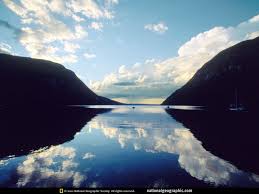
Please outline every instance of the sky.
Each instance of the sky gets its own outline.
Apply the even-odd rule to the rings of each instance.
[[[245,0],[197,0],[193,1],[189,0],[44,0],[0,0],[0,52],[49,60],[63,64],[67,68],[73,70],[80,79],[91,89],[98,94],[121,102],[132,103],[141,103],[156,104],[160,103],[173,92],[186,83],[201,66],[219,52],[239,42],[259,36],[259,0]]]

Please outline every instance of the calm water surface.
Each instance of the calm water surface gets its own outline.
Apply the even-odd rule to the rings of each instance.
[[[98,112],[90,117],[86,122],[84,126],[76,125],[77,131],[69,138],[61,143],[57,142],[50,145],[34,147],[27,152],[23,152],[16,145],[17,150],[10,149],[9,154],[13,154],[0,157],[0,187],[97,187],[178,187],[182,186],[189,187],[259,187],[259,176],[252,171],[240,169],[233,164],[212,154],[204,148],[202,143],[193,134],[190,129],[186,128],[183,124],[177,121],[165,111],[166,107],[158,106],[136,106],[133,108],[130,106],[101,106],[108,111]],[[39,128],[36,126],[31,127],[36,131],[49,129],[41,127],[44,123],[38,123]],[[100,106],[85,107],[91,111],[100,108]],[[79,122],[78,115],[73,118],[75,123]],[[40,135],[32,138],[41,138]],[[15,132],[11,136],[16,136]],[[10,148],[1,148],[5,150]]]

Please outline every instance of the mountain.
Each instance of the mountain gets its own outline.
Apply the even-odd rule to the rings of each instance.
[[[229,108],[231,104],[240,105],[246,108],[259,108],[259,53],[259,37],[254,39],[241,42],[221,52],[201,67],[195,74],[184,86],[177,90],[162,103],[164,105],[197,105],[218,108]]]
[[[14,56],[5,54],[0,54],[0,104],[3,105],[30,104],[46,104],[65,105],[88,104],[118,104],[118,103],[107,98],[99,96],[92,91],[76,76],[74,72],[66,68],[60,64],[45,60]]]

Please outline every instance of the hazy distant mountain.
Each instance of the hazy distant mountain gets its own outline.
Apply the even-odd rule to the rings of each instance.
[[[178,105],[200,105],[219,108],[224,108],[228,107],[232,104],[238,104],[248,108],[259,108],[259,37],[252,40],[244,41],[221,52],[212,59],[203,65],[203,67],[197,71],[193,77],[182,87],[176,91],[161,104],[167,105],[171,104]]]
[[[80,104],[118,104],[116,102],[104,97],[98,96],[85,85],[75,74],[75,73],[61,65],[50,61],[15,56],[4,54],[0,54],[0,105],[21,104],[53,104],[57,105]]]

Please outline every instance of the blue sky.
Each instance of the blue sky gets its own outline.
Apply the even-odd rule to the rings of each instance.
[[[159,103],[175,90],[188,81],[195,71],[220,51],[241,41],[259,36],[259,0],[219,0],[215,1],[199,0],[194,1],[186,0],[74,0],[50,0],[46,1],[32,0],[2,0],[0,4],[0,51],[16,55],[27,56],[55,61],[63,64],[68,68],[72,70],[92,89],[99,94],[122,102],[143,103]]]

